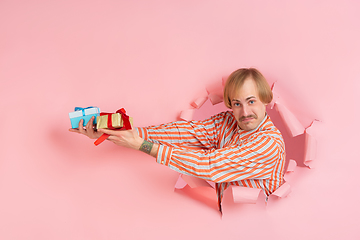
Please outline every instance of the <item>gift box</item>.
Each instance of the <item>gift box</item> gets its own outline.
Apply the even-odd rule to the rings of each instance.
[[[97,117],[98,117],[100,113],[100,109],[97,107],[91,107],[93,106],[85,108],[75,107],[74,112],[70,112],[69,115],[71,123],[72,128],[78,128],[79,126],[79,122],[82,118],[84,121],[83,126],[85,126],[91,118],[91,117],[95,116],[95,118],[93,122],[93,124],[97,124]]]
[[[132,123],[132,118],[127,115],[125,110],[126,109],[122,108],[118,110],[117,109],[116,113],[107,113],[101,112],[99,117],[98,115],[97,120],[97,129],[104,128],[102,129],[121,130],[128,130],[132,129],[133,121]],[[110,135],[106,133],[103,134],[93,143],[97,146],[109,137]]]
[[[107,129],[119,129],[123,128],[126,129],[131,129],[132,124],[133,126],[133,121],[132,117],[128,117],[125,113],[118,112],[116,113],[101,113],[100,116],[97,117],[97,129],[102,129],[100,128]],[[130,126],[126,126],[126,123],[124,123],[124,120],[127,121],[125,118],[128,118],[128,121],[130,124]]]

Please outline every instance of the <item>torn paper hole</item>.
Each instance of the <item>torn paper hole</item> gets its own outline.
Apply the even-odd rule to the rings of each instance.
[[[281,103],[279,94],[277,94],[274,90],[275,83],[272,87],[273,95],[273,101],[269,104],[271,109],[275,108],[279,115],[290,136],[293,137],[303,134],[305,134],[304,164],[309,167],[309,162],[315,160],[316,150],[316,139],[313,133],[317,120],[314,120],[312,124],[307,128],[304,127],[293,113]],[[222,96],[223,87],[227,78],[223,77],[221,82],[214,84],[206,89],[208,96],[206,97],[200,97],[190,104],[194,109],[188,109],[181,112],[180,118],[187,121],[193,120],[194,111],[202,106],[209,98],[213,105],[217,104],[223,101],[223,94]],[[237,203],[256,203],[261,189],[236,186],[232,186],[233,200]],[[192,188],[203,187],[210,187],[215,188],[215,183],[184,175],[180,175],[175,187],[177,189],[181,189],[188,185]],[[286,182],[276,190],[272,195],[282,198],[286,197],[291,191],[290,183]],[[286,173],[294,172],[297,166],[296,160],[290,159]]]

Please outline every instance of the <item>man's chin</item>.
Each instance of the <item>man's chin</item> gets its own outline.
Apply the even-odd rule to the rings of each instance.
[[[251,123],[249,122],[247,123],[243,123],[239,124],[239,126],[242,130],[249,131],[254,129],[257,127],[253,127],[255,126]]]

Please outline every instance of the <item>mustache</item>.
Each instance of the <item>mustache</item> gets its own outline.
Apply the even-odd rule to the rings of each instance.
[[[242,121],[247,118],[252,118],[257,119],[257,116],[255,115],[247,115],[249,116],[244,116],[239,119],[239,121]]]

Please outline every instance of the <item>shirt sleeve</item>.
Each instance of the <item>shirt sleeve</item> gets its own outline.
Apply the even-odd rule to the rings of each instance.
[[[167,166],[180,173],[189,175],[215,182],[227,182],[238,181],[246,179],[269,179],[274,170],[276,163],[282,159],[281,148],[273,138],[264,133],[259,133],[251,142],[240,145],[235,144],[228,147],[217,149],[203,149],[195,150],[176,148],[163,145],[160,145],[157,155],[157,162]]]
[[[156,126],[152,126],[144,128],[137,128],[139,136],[149,141],[171,147],[184,147],[194,149],[203,149],[216,148],[218,145],[218,135],[221,131],[221,126],[223,126],[223,122],[226,117],[230,113],[224,112],[203,121],[179,121],[160,125]]]

